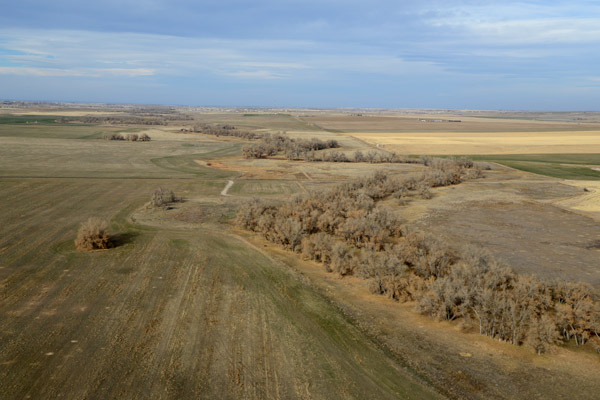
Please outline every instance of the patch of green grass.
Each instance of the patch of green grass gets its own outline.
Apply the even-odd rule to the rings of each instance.
[[[51,139],[101,139],[105,134],[115,132],[122,132],[122,129],[111,127],[83,125],[49,124],[16,124],[0,123],[0,137],[38,138]]]
[[[590,168],[573,166],[560,164],[528,162],[503,161],[499,161],[501,164],[524,171],[533,173],[562,179],[577,180],[600,180],[600,171],[595,171]]]
[[[467,156],[474,160],[480,160],[502,162],[514,161],[515,162],[533,162],[557,164],[597,165],[600,165],[600,154],[589,153],[591,154],[542,154],[520,155],[477,155]]]
[[[38,115],[0,115],[0,124],[56,124],[57,119],[61,117],[57,116]]]
[[[478,155],[466,156],[477,161],[489,161],[498,163],[513,168],[528,172],[562,179],[577,180],[600,180],[600,172],[581,165],[600,165],[600,154],[533,154],[529,155]]]
[[[204,238],[210,248],[216,250],[213,254],[214,260],[221,270],[229,272],[232,278],[249,293],[262,299],[266,309],[277,315],[269,323],[297,348],[287,354],[290,363],[296,362],[301,355],[302,362],[313,366],[312,370],[322,377],[319,381],[312,381],[318,393],[339,393],[341,380],[345,380],[344,386],[349,398],[439,398],[433,391],[423,390],[422,384],[414,374],[401,366],[362,331],[322,294],[297,278],[286,266],[278,264],[244,243],[229,237],[212,236]],[[348,366],[341,371],[339,365]]]

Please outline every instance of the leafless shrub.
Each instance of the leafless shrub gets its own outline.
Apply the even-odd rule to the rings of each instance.
[[[140,135],[133,133],[128,134],[125,136],[119,133],[111,133],[104,136],[105,141],[106,140],[127,141],[149,141],[152,139],[148,135],[144,133]]]
[[[485,176],[481,167],[477,165],[476,166],[468,170],[465,175],[467,179],[477,179],[485,177]]]
[[[431,199],[433,196],[428,186],[424,184],[420,184],[417,188],[418,193],[420,198],[425,199]]]
[[[431,164],[432,158],[433,157],[425,156],[421,156],[420,159],[421,163],[425,166],[429,166]]]
[[[549,315],[543,315],[543,316],[531,319],[529,323],[529,329],[526,338],[526,343],[531,347],[539,354],[546,353],[552,345],[557,345],[561,339],[554,320]]]
[[[360,151],[356,151],[353,156],[354,162],[363,162],[366,160],[364,154]]]
[[[159,208],[163,208],[167,207],[178,200],[175,196],[174,191],[160,187],[152,193],[150,204],[154,207]]]
[[[453,161],[461,168],[463,168],[468,169],[473,167],[474,166],[474,162],[472,160],[465,157],[462,157],[455,160]]]
[[[352,252],[352,248],[345,244],[341,243],[336,243],[332,246],[331,253],[331,271],[338,273],[341,276],[343,276],[351,274],[355,267],[353,261]]]
[[[107,140],[117,140],[122,141],[126,139],[119,133],[111,133],[106,135],[103,137]]]
[[[79,229],[75,243],[76,248],[80,251],[90,251],[94,250],[107,249],[111,247],[110,237],[108,231],[108,225],[105,221],[95,217],[90,217],[86,222],[82,223]]]

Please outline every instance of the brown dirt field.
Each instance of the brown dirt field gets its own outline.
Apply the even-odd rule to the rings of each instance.
[[[600,226],[593,216],[568,207],[570,201],[579,205],[577,198],[586,195],[581,188],[560,183],[556,180],[507,169],[499,169],[495,171],[486,171],[486,179],[463,183],[459,185],[434,190],[434,199],[426,201],[416,200],[398,211],[414,228],[424,230],[446,238],[447,242],[459,245],[473,244],[484,248],[520,273],[533,273],[548,279],[561,279],[588,282],[600,290],[600,249],[594,247],[600,237]]]
[[[597,245],[600,235],[600,225],[590,218],[566,211],[555,206],[536,203],[480,203],[466,202],[462,207],[456,208],[450,212],[439,212],[432,214],[419,226],[426,230],[434,230],[439,235],[445,236],[450,243],[458,243],[462,241],[483,247],[520,273],[533,273],[545,278],[589,282],[600,290],[600,249]]]

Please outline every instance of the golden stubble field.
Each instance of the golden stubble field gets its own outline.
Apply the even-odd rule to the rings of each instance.
[[[492,118],[465,117],[458,115],[436,115],[388,116],[363,116],[307,117],[302,119],[325,129],[335,130],[373,145],[404,154],[460,155],[465,154],[537,154],[596,153],[600,152],[600,124],[592,123],[554,122]],[[448,120],[459,120],[462,122],[448,122]]]

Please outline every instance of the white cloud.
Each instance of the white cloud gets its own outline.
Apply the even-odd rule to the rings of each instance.
[[[502,44],[552,44],[597,43],[600,39],[600,19],[592,19],[555,18],[551,19],[534,19],[488,22],[476,22],[470,21],[456,22],[456,26],[461,26],[474,35],[477,40]]]
[[[432,62],[409,61],[390,55],[386,51],[369,47],[297,40],[228,40],[176,37],[167,35],[78,31],[0,30],[4,48],[28,53],[25,55],[10,56],[10,61],[19,63],[20,67],[12,66],[3,73],[31,74],[49,76],[120,76],[137,77],[155,75],[182,76],[196,76],[203,74],[211,74],[244,79],[275,79],[300,78],[302,74],[338,76],[346,72],[357,72],[390,75],[430,72],[443,73]]]
[[[25,75],[47,77],[89,77],[118,76],[133,77],[154,75],[154,71],[150,69],[138,68],[129,69],[123,68],[88,69],[71,69],[49,68],[18,67],[0,67],[0,75]]]
[[[0,75],[27,75],[31,76],[54,77],[77,76],[84,76],[80,71],[69,70],[67,69],[45,68],[14,67],[13,67],[0,67]]]
[[[272,71],[260,70],[254,71],[241,71],[227,72],[226,75],[238,78],[247,79],[263,79],[267,80],[274,79],[280,79],[284,77],[284,75],[273,73]]]
[[[561,43],[565,44],[580,43],[584,44],[597,43],[600,39],[600,7],[592,2],[540,2],[507,1],[498,3],[489,2],[477,5],[450,6],[438,8],[433,11],[434,17],[423,16],[424,21],[431,26],[446,30],[450,37],[461,40],[467,40],[472,43],[505,44],[509,45],[520,44],[554,44]]]

